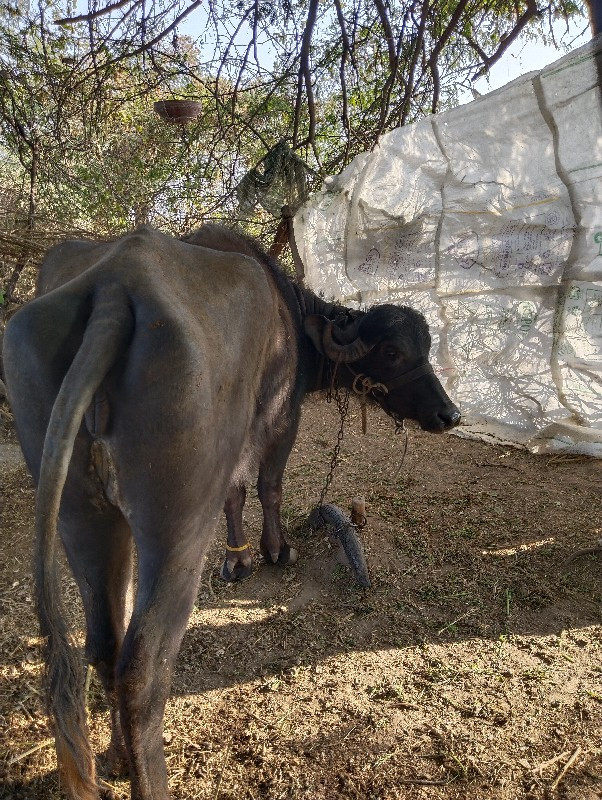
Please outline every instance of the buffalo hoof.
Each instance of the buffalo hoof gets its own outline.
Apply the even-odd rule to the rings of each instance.
[[[241,580],[250,576],[252,572],[252,563],[245,564],[237,560],[236,561],[230,560],[226,558],[223,563],[220,572],[220,577],[224,580],[230,582]]]
[[[287,544],[276,552],[270,553],[267,557],[264,553],[264,558],[266,562],[281,566],[291,565],[296,563],[298,559],[298,553],[296,549]]]
[[[281,551],[279,559],[279,563],[282,563],[286,564],[291,565],[296,563],[298,559],[298,553],[296,549],[287,545],[286,549],[288,552],[288,556],[286,556],[286,560],[282,560],[282,562],[280,562],[280,558],[284,558],[285,551]]]
[[[109,778],[127,778],[129,775],[129,765],[125,751],[111,744],[104,753],[100,754],[98,758],[101,771]]]

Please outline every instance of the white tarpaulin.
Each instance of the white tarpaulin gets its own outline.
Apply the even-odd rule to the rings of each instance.
[[[467,105],[425,119],[383,136],[372,153],[359,155],[340,175],[330,179],[295,216],[295,232],[309,287],[327,297],[362,307],[387,301],[410,305],[424,312],[433,333],[432,361],[440,378],[465,415],[464,432],[527,445],[533,451],[558,450],[602,455],[602,106],[595,57],[602,63],[602,36],[538,73],[531,73]]]

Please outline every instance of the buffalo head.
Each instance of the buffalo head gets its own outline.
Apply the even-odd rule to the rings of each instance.
[[[460,420],[460,412],[447,395],[428,361],[431,339],[427,323],[422,315],[409,307],[382,304],[365,313],[351,314],[346,325],[340,325],[320,315],[309,315],[304,322],[305,330],[318,351],[331,361],[345,367],[339,372],[342,380],[357,389],[359,383],[382,408],[398,422],[406,418],[416,420],[425,431],[440,432],[456,427]],[[345,371],[349,379],[345,380]]]

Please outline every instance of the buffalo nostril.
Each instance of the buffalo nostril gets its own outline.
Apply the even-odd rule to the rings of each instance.
[[[447,430],[458,425],[461,419],[461,415],[457,408],[451,411],[440,412],[438,415],[440,420],[443,425],[443,429]]]
[[[451,426],[457,426],[461,420],[461,414],[456,408],[449,416],[449,422]]]

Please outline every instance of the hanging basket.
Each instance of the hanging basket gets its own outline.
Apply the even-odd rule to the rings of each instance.
[[[172,99],[170,100],[161,100],[154,103],[154,111],[164,120],[171,122],[184,124],[193,120],[200,115],[202,108],[201,102],[192,100],[186,100]]]

